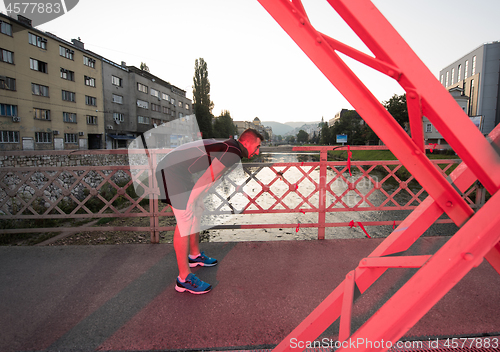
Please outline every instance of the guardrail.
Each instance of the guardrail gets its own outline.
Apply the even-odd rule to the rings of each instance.
[[[325,239],[325,227],[353,226],[354,222],[326,222],[327,213],[408,210],[416,208],[427,195],[411,175],[400,176],[402,165],[397,161],[327,161],[327,152],[334,147],[295,147],[294,151],[320,152],[320,160],[311,162],[281,163],[243,163],[245,174],[243,183],[228,176],[215,189],[213,196],[219,205],[208,207],[206,215],[235,213],[227,198],[238,198],[242,212],[240,216],[250,217],[254,214],[317,214],[317,222],[301,223],[278,223],[222,224],[211,227],[215,229],[294,228],[318,227],[318,239]],[[40,219],[90,219],[138,217],[149,219],[149,226],[80,226],[78,231],[150,231],[152,243],[158,243],[160,231],[174,230],[174,226],[160,226],[160,217],[173,216],[170,208],[157,200],[158,192],[153,174],[148,166],[120,165],[90,166],[48,166],[0,167],[0,221],[5,234],[59,232],[66,229],[58,227],[32,228],[9,228],[9,221]],[[95,155],[120,155],[126,159],[127,150],[82,151],[6,152],[3,156],[19,157],[37,154],[47,156],[82,155],[83,159]],[[481,186],[475,185],[462,195],[471,207],[475,208],[485,202]],[[443,174],[448,174],[460,160],[433,160]],[[149,153],[151,164],[156,166],[156,161],[170,150],[153,148]],[[362,226],[397,225],[400,221],[364,221]],[[132,183],[142,178],[142,190],[139,195]],[[384,149],[379,147],[351,147],[351,149]],[[450,219],[439,219],[438,223],[449,223]]]

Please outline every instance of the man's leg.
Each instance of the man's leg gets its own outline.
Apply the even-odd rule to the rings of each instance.
[[[190,236],[181,236],[180,229],[179,231],[179,226],[176,226],[174,234],[173,241],[174,249],[176,254],[177,262],[179,273],[179,277],[184,280],[191,271],[189,266],[188,259],[189,247],[190,237],[194,237],[194,235]]]
[[[198,232],[195,233],[189,236],[190,237],[190,241],[189,254],[193,256],[198,256],[196,255],[200,254],[199,243],[200,233]]]

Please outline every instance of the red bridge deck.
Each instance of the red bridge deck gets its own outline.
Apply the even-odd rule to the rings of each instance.
[[[175,292],[174,283],[177,272],[173,247],[166,245],[70,246],[64,247],[0,247],[0,351],[60,351],[77,350],[81,351],[108,350],[118,351],[147,350],[269,349],[281,342],[345,277],[350,271],[380,243],[379,239],[351,239],[345,240],[218,243],[204,243],[202,249],[221,262],[216,268],[196,268],[196,274],[215,286],[212,292],[199,296]],[[404,336],[424,340],[453,336],[500,335],[500,278],[494,269],[486,261],[470,272]],[[356,301],[353,312],[353,329],[357,327],[406,281],[413,269],[391,269]],[[426,237],[418,240],[405,255],[432,254],[448,237]],[[335,339],[338,329],[338,320],[317,339]]]

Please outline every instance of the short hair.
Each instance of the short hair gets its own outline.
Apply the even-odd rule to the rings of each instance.
[[[253,137],[255,139],[259,138],[262,142],[264,139],[264,138],[257,130],[249,128],[250,129],[247,129],[240,135],[239,140],[243,140],[241,141],[247,140],[251,137]]]

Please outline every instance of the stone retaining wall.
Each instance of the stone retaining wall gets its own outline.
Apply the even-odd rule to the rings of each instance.
[[[0,155],[0,167],[54,167],[77,166],[96,166],[119,165],[128,165],[128,154],[70,154],[40,155],[20,155],[17,153],[1,153],[4,155]]]
[[[86,198],[93,189],[99,188],[98,193],[113,191],[114,187],[100,184],[105,180],[102,175],[106,176],[113,172],[115,166],[129,166],[129,157],[127,153],[118,153],[108,154],[100,152],[87,154],[79,153],[49,153],[45,154],[39,153],[14,152],[0,154],[0,203],[4,205],[0,210],[0,214],[8,214],[23,205],[19,198],[26,202],[33,198],[37,199],[37,206],[44,208],[49,208],[51,203],[63,196],[63,202],[71,202],[70,195],[81,201]],[[109,179],[118,186],[126,184],[130,179],[127,167],[126,170],[119,170]],[[147,165],[147,159],[142,155],[132,157],[136,165],[140,164]],[[63,171],[57,170],[51,171],[42,169],[47,167],[69,168]],[[110,166],[109,170],[91,170],[97,166]],[[88,170],[72,170],[71,167],[81,167],[89,166]],[[82,181],[76,183],[76,178],[84,174]],[[1,172],[7,168],[15,170],[7,172]],[[35,171],[27,178],[28,173]],[[23,170],[19,168],[31,168]]]

